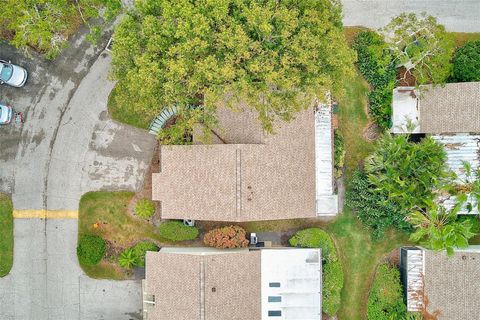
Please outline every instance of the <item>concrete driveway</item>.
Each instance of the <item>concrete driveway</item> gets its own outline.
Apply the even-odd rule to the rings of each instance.
[[[403,12],[413,12],[418,13],[425,12],[438,18],[438,21],[445,26],[447,30],[459,32],[480,32],[480,1],[476,0],[341,0],[343,5],[344,17],[343,21],[346,26],[363,26],[373,28],[381,28],[390,22],[391,18]]]
[[[11,194],[17,215],[33,215],[44,212],[59,212],[58,217],[66,217],[68,212],[76,212],[82,193],[95,190],[138,190],[141,186],[155,147],[154,137],[142,131],[116,123],[108,117],[106,109],[107,98],[114,84],[107,79],[111,56],[102,52],[101,45],[95,48],[84,41],[86,30],[82,30],[58,60],[48,63],[37,57],[25,58],[8,45],[0,44],[0,57],[26,67],[30,74],[26,87],[21,89],[0,86],[0,101],[12,104],[16,110],[24,112],[27,121],[22,125],[16,124],[0,127],[0,191]],[[58,219],[29,218],[14,220],[14,264],[11,273],[0,280],[0,320],[87,319],[141,319],[141,284],[137,281],[100,281],[87,278],[79,267],[76,255],[78,221],[74,219]]]

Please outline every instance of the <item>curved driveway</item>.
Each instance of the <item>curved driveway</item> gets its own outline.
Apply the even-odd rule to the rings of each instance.
[[[12,194],[15,210],[58,210],[77,211],[81,194],[94,190],[139,190],[153,153],[156,140],[145,132],[116,123],[109,118],[106,111],[106,102],[114,84],[107,79],[111,56],[101,52],[101,45],[95,48],[84,41],[84,29],[58,59],[50,64],[37,57],[24,58],[8,45],[0,44],[0,57],[27,67],[30,77],[25,88],[17,89],[0,86],[0,101],[12,104],[18,110],[26,113],[26,121],[23,126],[16,124],[0,127],[0,191]],[[76,256],[76,248],[78,224],[76,219],[29,219],[14,220],[14,264],[11,273],[0,280],[0,320],[18,320],[135,319],[141,319],[141,287],[139,281],[101,281],[88,278],[79,268]]]

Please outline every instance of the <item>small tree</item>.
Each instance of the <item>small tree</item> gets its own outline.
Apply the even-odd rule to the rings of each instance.
[[[470,41],[456,51],[453,61],[453,77],[455,81],[463,82],[476,81],[480,81],[480,39],[475,41]]]
[[[397,62],[397,66],[402,66],[406,68],[405,77],[410,73],[415,77],[418,84],[429,83],[444,83],[452,73],[452,64],[450,63],[454,50],[454,42],[452,38],[446,31],[443,25],[438,24],[436,18],[432,16],[427,16],[425,12],[418,16],[413,13],[403,13],[396,17],[384,28],[381,31],[384,35]]]
[[[219,248],[243,248],[248,246],[249,242],[246,236],[246,231],[242,228],[238,226],[231,225],[211,230],[204,236],[204,243],[208,246]]]
[[[446,250],[448,255],[452,255],[455,248],[464,248],[468,247],[468,240],[475,235],[472,231],[473,226],[470,220],[457,220],[457,214],[464,203],[460,202],[451,210],[447,211],[444,207],[431,201],[426,211],[419,210],[415,211],[409,216],[409,220],[416,230],[410,235],[410,240],[417,242],[429,249],[436,250]]]

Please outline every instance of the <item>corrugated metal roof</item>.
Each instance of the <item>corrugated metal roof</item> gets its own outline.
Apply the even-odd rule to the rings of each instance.
[[[473,172],[480,168],[480,135],[475,135],[464,134],[460,135],[437,135],[431,136],[434,140],[443,145],[447,155],[447,163],[450,168],[457,176],[457,183],[464,184],[467,178],[465,172],[463,163],[466,162],[470,163]],[[447,199],[440,199],[447,210],[450,209],[455,205],[455,197],[451,197]],[[477,207],[469,213],[465,205],[459,214],[479,214]],[[470,198],[467,202],[471,202],[474,200]],[[470,179],[475,178],[472,175]]]

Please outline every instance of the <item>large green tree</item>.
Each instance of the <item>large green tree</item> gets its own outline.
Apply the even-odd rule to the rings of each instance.
[[[90,26],[88,19],[100,16],[100,10],[106,9],[104,17],[109,18],[113,17],[121,8],[121,0],[2,0],[0,19],[0,36],[10,41],[10,43],[26,52],[32,48],[40,52],[45,54],[47,58],[54,58],[66,44],[68,38],[78,25],[84,23],[91,27],[91,30],[98,33],[99,29],[95,27]]]
[[[450,61],[454,52],[454,42],[452,38],[446,31],[443,25],[438,24],[435,17],[429,16],[424,13],[417,15],[413,13],[402,13],[391,21],[382,31],[394,56],[397,60],[397,66],[401,66],[405,67],[407,71],[406,76],[410,72],[416,79],[418,84],[429,83],[444,83],[452,73],[452,65]]]
[[[214,111],[220,104],[233,107],[237,101],[243,101],[256,110],[265,129],[270,130],[276,118],[290,120],[297,111],[310,105],[314,97],[323,98],[328,89],[335,94],[341,91],[343,80],[350,74],[354,55],[348,47],[343,33],[341,19],[341,8],[339,1],[323,0],[175,0],[141,0],[136,2],[135,9],[126,16],[115,31],[113,49],[113,75],[118,82],[117,101],[126,105],[132,112],[154,115],[169,105],[202,105],[205,112]]]

